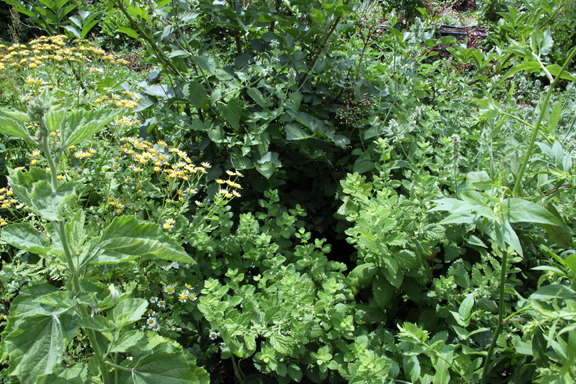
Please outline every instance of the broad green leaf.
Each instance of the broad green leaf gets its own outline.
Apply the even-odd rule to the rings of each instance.
[[[46,255],[50,249],[50,243],[45,234],[43,234],[36,229],[29,223],[19,223],[10,225],[2,229],[1,239],[7,243],[15,247],[35,254]]]
[[[177,242],[164,233],[159,225],[150,223],[140,222],[135,217],[129,216],[123,216],[121,217],[116,217],[109,226],[105,228],[100,239],[100,251],[95,258],[90,261],[93,264],[110,264],[129,261],[139,257],[143,259],[160,259],[172,261],[193,263],[194,261],[183,249]]]
[[[20,200],[28,206],[32,206],[32,203],[29,194],[32,190],[33,184],[39,181],[50,181],[50,174],[40,167],[32,167],[29,172],[18,170],[9,170],[10,177],[8,179],[10,185]]]
[[[68,113],[66,119],[61,128],[61,144],[63,148],[76,144],[92,136],[96,133],[103,129],[105,125],[110,123],[116,119],[120,112],[119,110],[107,109],[99,109],[90,111],[78,110]]]
[[[555,106],[550,115],[548,123],[548,129],[549,131],[553,131],[557,126],[561,115],[563,103],[563,98],[557,102]]]
[[[556,77],[560,72],[561,68],[561,66],[557,64],[547,65],[546,67],[551,74]],[[576,82],[576,78],[569,72],[565,70],[560,77],[562,79],[569,80],[573,82]]]
[[[294,341],[290,337],[282,334],[273,333],[269,339],[270,343],[275,350],[280,353],[284,355],[289,355],[292,349],[292,345],[290,344]]]
[[[153,350],[155,348],[159,345],[165,343],[172,343],[173,340],[158,335],[157,332],[152,331],[144,332],[137,330],[133,330],[123,334],[120,338],[115,346],[111,350],[111,352],[124,352],[147,351]]]
[[[9,136],[24,138],[29,138],[30,134],[24,124],[24,123],[18,121],[12,118],[4,116],[0,116],[0,133]]]
[[[238,99],[234,98],[229,101],[226,105],[221,105],[218,109],[220,115],[225,121],[229,123],[231,127],[237,130],[240,128],[240,104]]]
[[[66,120],[66,113],[67,113],[65,109],[61,109],[57,110],[52,110],[47,112],[44,116],[44,120],[46,127],[49,131],[54,132],[62,128],[62,126]]]
[[[552,284],[540,288],[530,296],[531,299],[538,300],[564,299],[572,300],[576,299],[576,292],[570,287],[565,285],[557,284]]]
[[[384,277],[380,275],[376,275],[372,282],[372,289],[374,298],[376,302],[381,309],[386,310],[387,305],[394,295],[395,289]]]
[[[300,124],[296,123],[289,123],[285,125],[286,139],[287,140],[300,140],[309,138],[314,136],[307,133],[302,129]]]
[[[143,358],[137,359],[131,362],[126,360],[121,364],[131,369],[131,372],[121,370],[118,375],[118,384],[150,384],[154,383],[163,384],[199,384],[201,379],[196,374],[197,367],[191,364],[192,362],[187,360],[182,353],[155,352]]]
[[[371,284],[374,276],[377,272],[377,269],[374,263],[364,263],[357,266],[347,275],[350,280],[350,286],[354,293],[356,294],[361,290],[365,288]]]
[[[507,212],[507,220],[512,223],[521,222],[545,224],[560,226],[564,225],[561,220],[560,220],[546,209],[536,204],[522,199],[514,198],[510,198],[503,201],[502,206]]]
[[[452,363],[454,349],[454,345],[447,345],[439,352],[443,357],[443,359],[438,358],[433,365],[436,370],[433,380],[433,384],[447,384],[450,380],[450,375],[449,370],[450,366],[449,363]]]
[[[324,11],[318,9],[312,8],[311,10],[312,14],[310,15],[314,21],[316,21],[320,26],[324,26],[325,22],[326,15]]]
[[[467,184],[469,188],[483,191],[487,190],[491,188],[493,184],[493,182],[486,171],[481,171],[479,172],[469,172],[467,175]]]
[[[214,73],[216,69],[216,63],[212,57],[201,55],[202,56],[197,56],[193,57],[193,61],[202,71],[206,72],[210,75],[214,74]]]
[[[63,220],[62,214],[66,204],[74,198],[75,194],[75,183],[62,183],[57,186],[56,190],[53,190],[51,185],[45,181],[39,181],[33,185],[30,195],[32,210],[43,218],[50,221],[58,221]]]
[[[34,302],[58,308],[64,308],[68,309],[75,305],[76,305],[76,301],[70,297],[70,292],[66,291],[58,291],[49,293],[36,298],[33,300]]]
[[[415,269],[420,265],[420,261],[414,252],[407,250],[401,250],[394,255],[395,260],[398,262],[398,265],[406,270]]]
[[[108,320],[104,316],[98,315],[94,315],[87,318],[81,318],[78,322],[79,326],[90,329],[96,330],[100,332],[109,332],[115,329],[114,323]]]
[[[51,315],[37,315],[24,318],[16,329],[12,329],[10,333],[4,336],[4,342],[9,353],[10,361],[9,374],[18,376],[21,384],[35,384],[40,376],[52,373],[55,365],[62,362],[65,340],[70,340],[76,333],[78,327],[75,316],[67,314],[55,313]]]
[[[146,300],[139,298],[131,298],[121,301],[112,311],[112,317],[117,327],[121,328],[127,325],[135,322],[141,319],[147,308],[148,304]]]
[[[473,295],[469,294],[463,301],[460,306],[459,309],[458,313],[463,320],[467,319],[470,317],[471,311],[475,301]]]
[[[501,225],[496,225],[494,233],[495,237],[494,239],[501,248],[506,249],[505,243],[509,245],[521,256],[523,256],[523,251],[518,237],[516,233],[508,221],[504,221]]]
[[[88,365],[83,363],[78,363],[68,367],[66,367],[60,364],[54,367],[54,372],[44,377],[41,377],[38,384],[83,384],[87,383]]]
[[[260,106],[263,108],[267,108],[271,106],[271,105],[270,101],[265,99],[259,89],[255,88],[248,88],[247,91],[248,95]]]
[[[528,72],[539,72],[543,69],[542,68],[538,62],[534,61],[530,62],[527,62],[514,66],[503,75],[503,79],[505,79],[511,76],[520,71],[524,70]]]
[[[24,123],[28,122],[31,120],[28,114],[24,112],[18,111],[17,110],[1,108],[0,111],[0,117],[7,117],[16,121]]]
[[[196,81],[193,81],[183,87],[183,93],[185,97],[187,97],[190,102],[199,110],[202,106],[204,101],[208,99],[207,93],[203,86]]]
[[[66,230],[66,234],[70,248],[71,248],[72,254],[77,255],[82,252],[84,243],[86,239],[85,226],[85,216],[84,211],[80,209],[72,217],[65,225]]]

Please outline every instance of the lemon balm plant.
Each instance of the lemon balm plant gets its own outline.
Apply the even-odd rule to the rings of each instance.
[[[123,215],[114,217],[96,236],[90,236],[86,228],[86,213],[77,205],[79,182],[73,179],[65,180],[58,175],[62,159],[70,147],[90,137],[117,118],[118,111],[104,108],[94,111],[77,110],[68,112],[65,108],[53,106],[49,93],[45,90],[29,104],[28,113],[3,109],[0,118],[0,132],[6,135],[18,137],[43,153],[49,168],[32,167],[28,170],[10,170],[9,182],[14,193],[41,221],[36,227],[29,223],[21,223],[4,226],[1,240],[19,249],[40,255],[47,263],[58,262],[66,266],[66,279],[62,287],[45,284],[31,285],[22,289],[11,305],[7,325],[2,334],[1,359],[9,359],[9,375],[18,377],[20,383],[87,381],[97,377],[103,383],[194,383],[207,382],[208,376],[204,370],[196,366],[194,358],[178,344],[151,331],[147,332],[137,329],[135,324],[143,317],[148,305],[147,300],[129,297],[135,285],[128,285],[123,289],[112,284],[108,286],[100,283],[100,265],[125,263],[129,261],[158,259],[187,263],[194,263],[179,243],[167,235],[160,225],[139,220],[133,216]],[[67,347],[79,332],[89,339],[90,351],[77,362],[66,353]],[[60,131],[60,142],[49,141],[50,133]],[[36,127],[31,131],[28,126]]]

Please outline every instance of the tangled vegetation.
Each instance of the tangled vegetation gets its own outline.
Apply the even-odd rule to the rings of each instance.
[[[303,383],[572,383],[576,381],[576,218],[575,47],[574,3],[567,0],[487,1],[473,3],[475,12],[455,12],[453,2],[319,1],[105,0],[97,2],[2,0],[12,7],[11,42],[0,44],[0,172],[5,176],[0,187],[0,354],[2,383],[112,384]],[[42,32],[25,43],[20,37]]]

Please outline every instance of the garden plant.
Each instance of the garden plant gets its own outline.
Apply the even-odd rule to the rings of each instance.
[[[216,383],[567,383],[576,382],[576,204],[576,130],[576,36],[565,30],[575,12],[570,0],[477,1],[475,13],[450,12],[453,2],[324,0],[104,0],[100,1],[2,0],[12,8],[12,41],[0,44],[0,222],[0,380],[5,383],[201,384]],[[456,20],[485,27],[457,33],[442,28]]]

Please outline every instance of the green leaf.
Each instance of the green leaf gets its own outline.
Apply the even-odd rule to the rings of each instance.
[[[148,304],[146,300],[139,298],[130,298],[122,301],[113,309],[111,314],[115,324],[119,329],[127,325],[135,322],[141,319],[147,308]]]
[[[47,112],[44,116],[44,121],[47,129],[51,132],[56,132],[57,130],[61,130],[62,126],[66,120],[66,109],[60,109],[58,110],[52,110]]]
[[[443,359],[437,358],[435,363],[433,364],[436,369],[436,372],[433,379],[433,384],[448,384],[450,380],[450,376],[449,369],[450,367],[448,363],[452,363],[454,349],[454,345],[446,345],[439,353],[445,358]]]
[[[79,110],[73,111],[67,114],[66,120],[63,124],[61,131],[61,145],[64,149],[69,146],[74,145],[91,136],[103,129],[105,125],[115,120],[120,112],[119,110],[107,109],[100,109],[91,111]]]
[[[560,220],[546,209],[534,203],[522,199],[514,198],[510,198],[503,201],[502,205],[507,211],[507,220],[512,223],[521,222],[545,224],[560,226],[564,225],[561,220]]]
[[[8,180],[13,190],[21,201],[27,205],[32,207],[32,203],[29,194],[32,190],[33,184],[39,181],[50,181],[50,174],[40,167],[32,167],[28,173],[20,170],[9,170],[10,176]]]
[[[468,187],[472,189],[484,191],[489,189],[493,186],[493,182],[486,171],[481,171],[479,172],[469,172],[467,175],[467,183]]]
[[[20,223],[16,224],[10,225],[2,229],[1,239],[7,243],[15,247],[35,254],[46,255],[50,249],[50,243],[46,236],[33,227],[30,223]]]
[[[75,194],[75,183],[62,183],[57,186],[56,190],[53,190],[51,185],[45,181],[40,181],[35,183],[30,194],[30,198],[32,210],[43,218],[50,221],[59,221],[63,220],[62,214],[66,204],[74,198]]]
[[[465,320],[469,318],[475,301],[473,296],[474,295],[470,294],[463,300],[459,308],[458,314],[460,315],[461,319]]]
[[[135,217],[129,216],[124,216],[120,217],[116,217],[109,226],[105,228],[100,239],[100,251],[95,258],[90,261],[93,264],[110,264],[130,261],[139,257],[143,259],[158,259],[181,262],[193,263],[195,261],[188,256],[181,246],[174,240],[164,233],[159,225],[155,224],[140,222]]]
[[[561,66],[557,64],[552,64],[554,65],[550,65],[546,66],[546,67],[551,74],[556,77],[560,73],[561,67]],[[565,70],[560,77],[562,79],[569,80],[576,83],[576,79],[572,74]]]
[[[216,63],[212,57],[201,55],[202,56],[197,56],[193,57],[193,61],[201,70],[206,72],[211,75],[215,73],[216,67]]]
[[[134,39],[138,39],[139,37],[138,33],[134,30],[134,29],[122,26],[118,26],[117,28],[119,32],[123,33],[130,37]]]
[[[542,300],[563,299],[572,300],[576,299],[576,292],[570,287],[565,285],[557,284],[552,284],[540,288],[530,296],[531,299],[538,300]]]
[[[320,26],[324,26],[326,17],[325,12],[325,11],[312,8],[311,11],[312,14],[310,15],[314,21],[316,21]]]
[[[548,122],[548,131],[553,131],[557,126],[561,115],[563,103],[563,98],[556,103],[556,104],[553,110],[550,115]]]
[[[0,116],[0,133],[5,134],[3,135],[18,137],[27,139],[30,135],[27,130],[24,124],[12,118],[4,116]]]
[[[164,384],[199,384],[200,380],[196,373],[197,367],[191,364],[182,353],[156,352],[143,358],[132,361],[125,360],[122,364],[131,370],[129,371],[121,370],[118,374],[118,384],[149,384],[153,383]]]
[[[285,125],[286,140],[300,140],[310,138],[314,136],[307,133],[301,128],[301,124],[297,123],[289,123]]]
[[[290,355],[292,348],[291,343],[292,339],[287,336],[282,334],[277,334],[273,333],[269,340],[273,348],[278,352],[285,355]]]
[[[31,120],[28,114],[17,110],[1,108],[0,111],[0,117],[4,116],[17,121],[20,122],[25,123],[30,121]]]
[[[208,99],[207,93],[203,86],[196,81],[193,81],[183,87],[183,93],[185,97],[187,97],[190,102],[198,109],[200,109],[205,101]]]
[[[414,252],[407,250],[401,250],[395,254],[394,257],[398,263],[398,265],[406,270],[414,269],[419,267],[420,263],[419,259]]]
[[[41,378],[38,384],[83,384],[87,383],[88,367],[86,364],[78,363],[68,367],[64,367],[63,365],[56,365],[53,373]]]
[[[394,295],[395,289],[384,277],[380,275],[376,275],[372,282],[372,286],[373,296],[376,302],[381,309],[385,310],[388,304]]]
[[[132,330],[122,335],[115,346],[111,350],[111,352],[124,352],[147,351],[152,350],[161,344],[174,342],[172,340],[158,335],[157,332],[152,331],[144,332],[136,330]]]
[[[233,98],[225,105],[221,105],[218,109],[220,115],[225,121],[229,123],[231,127],[237,130],[240,128],[240,104],[238,98]]]
[[[85,318],[81,318],[78,322],[80,326],[86,328],[95,330],[101,332],[109,332],[115,329],[114,324],[103,316],[99,315],[95,315]]]
[[[263,108],[268,108],[266,107],[272,106],[271,105],[270,101],[265,99],[259,89],[255,88],[248,88],[247,91],[248,95],[260,106]]]
[[[9,374],[18,376],[21,384],[35,384],[40,376],[52,373],[53,369],[62,359],[65,344],[65,340],[70,340],[76,333],[78,327],[75,316],[66,314],[56,313],[50,315],[38,315],[27,317],[19,322],[18,328],[12,329],[10,333],[4,336],[5,347],[9,352],[10,361]]]
[[[542,68],[538,62],[535,61],[531,62],[527,62],[514,66],[503,75],[503,79],[505,79],[511,76],[520,71],[524,70],[528,72],[539,72],[543,69]]]

